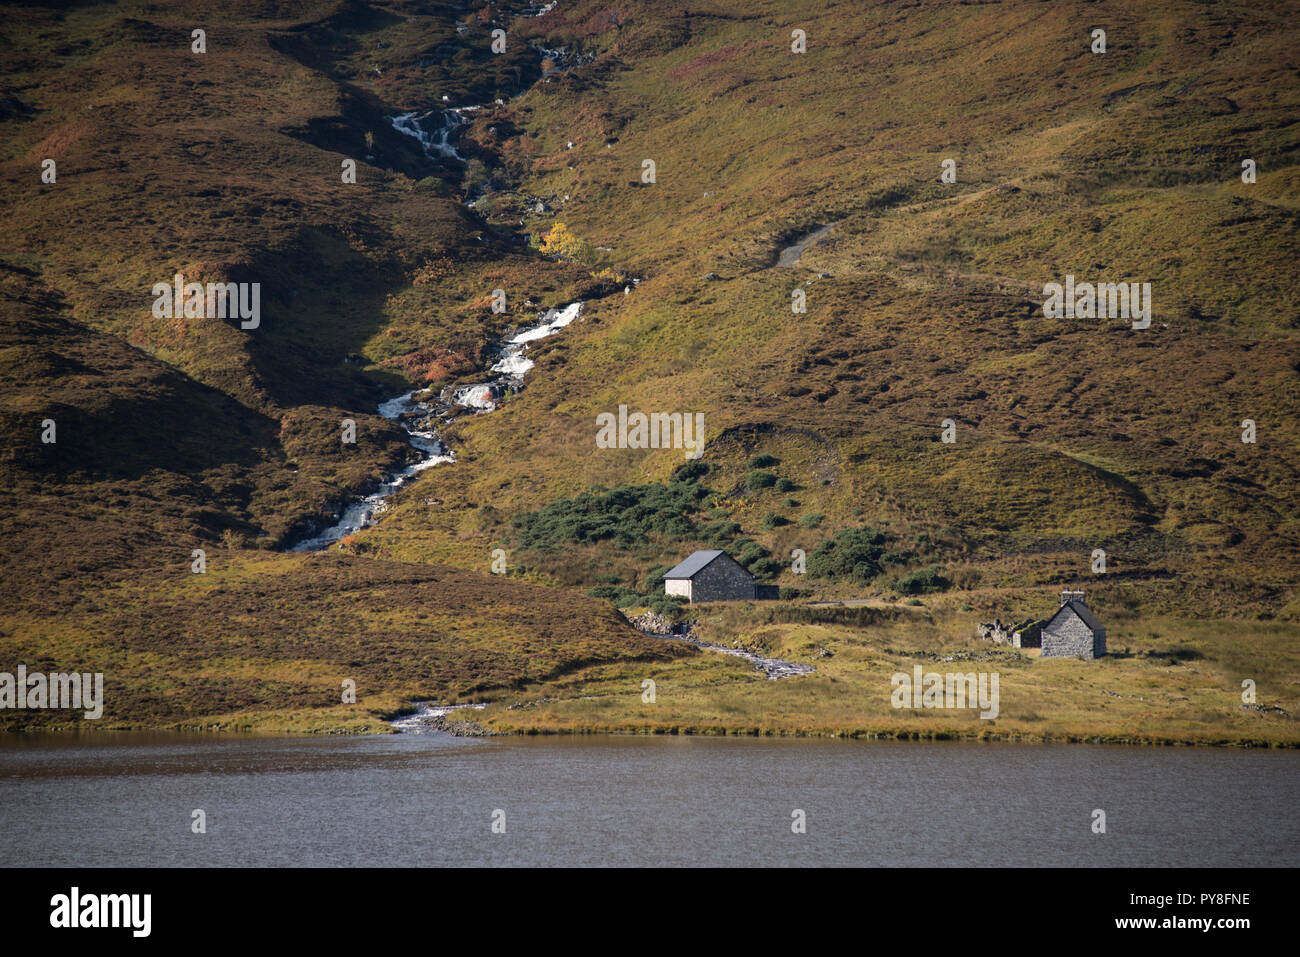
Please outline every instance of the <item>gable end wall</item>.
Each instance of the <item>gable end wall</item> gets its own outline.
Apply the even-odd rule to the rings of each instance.
[[[736,600],[753,600],[755,596],[755,587],[752,577],[742,566],[724,556],[720,556],[695,575],[692,580],[691,601],[698,602]]]
[[[1080,617],[1072,612],[1060,615],[1042,631],[1042,657],[1072,657],[1091,659],[1105,654],[1105,633],[1103,628],[1096,635]]]

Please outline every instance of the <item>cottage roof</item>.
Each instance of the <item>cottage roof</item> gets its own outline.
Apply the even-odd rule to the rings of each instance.
[[[1085,604],[1078,600],[1070,600],[1063,604],[1044,627],[1045,631],[1067,609],[1071,610],[1084,622],[1087,627],[1095,633],[1104,630],[1100,622]]]
[[[697,550],[662,576],[665,579],[690,579],[719,557],[727,554],[721,550]]]

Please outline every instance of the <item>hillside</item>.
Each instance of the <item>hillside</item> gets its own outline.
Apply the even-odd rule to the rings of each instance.
[[[983,661],[976,623],[1050,613],[1058,587],[1083,584],[1118,654],[1091,667],[1007,658],[1008,702],[995,730],[1009,736],[1295,742],[1300,693],[1300,468],[1300,304],[1297,294],[1300,117],[1293,4],[1113,3],[559,3],[541,15],[527,4],[222,3],[199,21],[174,2],[17,9],[0,30],[5,69],[0,105],[3,472],[3,660],[106,671],[116,724],[367,728],[413,699],[500,700],[482,719],[499,730],[600,728],[974,734],[988,725],[890,710],[888,673],[950,654]],[[401,429],[374,411],[384,397],[477,380],[505,333],[580,298],[583,320],[530,349],[526,387],[488,415],[460,415],[439,430],[458,460],[420,473],[375,526],[316,556],[282,551],[412,455]],[[700,547],[725,548],[786,590],[783,603],[682,610],[710,640],[818,663],[816,677],[769,684],[738,663],[636,633],[610,605],[655,604],[661,570]],[[263,324],[154,317],[150,288],[179,272],[198,281],[262,283]],[[703,415],[706,446],[696,469],[681,450],[600,449],[596,420],[619,409]],[[1044,316],[1044,284],[1077,281],[1151,283],[1151,324]],[[880,536],[881,555],[837,573],[796,575],[789,562],[856,528]],[[427,153],[390,118],[471,106],[453,142],[463,160]],[[358,713],[332,706],[338,682],[356,671],[369,683]],[[654,716],[639,706],[640,679],[649,674],[674,691]],[[1240,708],[1243,678],[1285,714]],[[556,258],[543,241],[559,222],[578,240]],[[871,613],[813,609],[811,600],[871,601]],[[189,574],[191,549],[210,551],[208,575]],[[0,712],[7,727],[61,719]],[[359,425],[355,446],[337,441],[344,417]],[[506,550],[508,575],[491,575],[493,549]],[[44,158],[57,159],[57,183],[40,182]],[[58,443],[41,443],[43,419],[58,422]],[[1093,29],[1106,29],[1106,53],[1089,51]],[[816,233],[797,260],[781,251]]]

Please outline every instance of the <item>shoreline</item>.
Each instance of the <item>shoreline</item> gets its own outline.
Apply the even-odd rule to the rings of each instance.
[[[411,731],[393,727],[394,723],[415,717],[418,712],[407,711],[376,719],[369,729],[322,728],[309,730],[269,729],[256,726],[223,727],[217,722],[193,725],[123,726],[108,728],[17,728],[0,730],[0,746],[37,735],[110,737],[115,734],[187,735],[218,738],[222,736],[295,738],[329,736],[365,737],[404,734],[437,733],[460,737],[559,737],[563,736],[761,738],[828,740],[1015,744],[1032,745],[1097,745],[1139,748],[1172,747],[1286,751],[1300,750],[1300,739],[1277,740],[1246,738],[1212,740],[1154,734],[1130,735],[1100,735],[1082,731],[1047,732],[1040,734],[993,730],[968,731],[951,728],[889,728],[867,725],[841,728],[785,729],[675,723],[632,725],[600,725],[498,729],[467,721],[447,722],[444,714],[434,719],[425,731]],[[470,705],[434,709],[440,711],[470,709]]]

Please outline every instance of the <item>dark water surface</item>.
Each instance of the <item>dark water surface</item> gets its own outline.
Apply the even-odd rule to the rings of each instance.
[[[1300,863],[1300,753],[1266,751],[655,737],[461,739],[443,735],[295,738],[99,734],[91,736],[3,735],[0,743],[0,865],[934,865],[1295,866]],[[206,811],[208,833],[191,834],[192,810]],[[1092,834],[1092,813],[1100,807],[1107,815],[1107,834]],[[791,833],[792,810],[806,811],[807,834]],[[505,811],[506,834],[490,830],[496,809]]]

